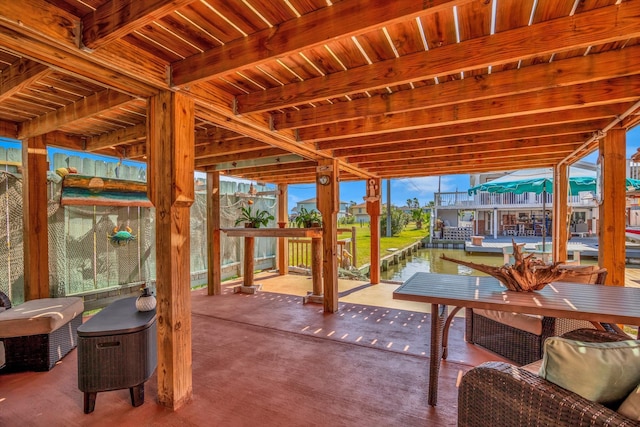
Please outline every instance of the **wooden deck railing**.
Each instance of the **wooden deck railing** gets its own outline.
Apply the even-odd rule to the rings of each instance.
[[[311,246],[311,239],[301,238],[288,238],[289,252],[289,265],[301,267],[310,268],[312,255]],[[351,232],[351,237],[338,240],[337,256],[339,264],[342,268],[346,268],[357,265],[356,260],[356,247],[355,243],[356,233],[356,227],[350,228],[343,228],[336,230],[340,233]]]

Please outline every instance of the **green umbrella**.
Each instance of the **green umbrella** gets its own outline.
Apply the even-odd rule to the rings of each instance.
[[[468,195],[473,195],[479,192],[502,193],[515,193],[513,194],[533,193],[540,194],[544,192],[549,193],[553,193],[553,179],[545,177],[543,178],[535,178],[510,181],[505,181],[497,182],[491,181],[473,187],[468,190]],[[596,177],[571,177],[569,180],[569,194],[576,194],[580,192],[596,192]],[[640,180],[636,179],[626,178],[626,184],[627,190],[632,191],[640,190]]]
[[[468,195],[473,195],[479,192],[502,193],[510,193],[519,194],[528,193],[543,194],[543,213],[546,212],[546,193],[553,193],[553,177],[539,177],[509,181],[505,180],[499,180],[487,182],[473,187],[468,190]],[[580,192],[596,192],[596,177],[590,177],[582,176],[580,177],[571,177],[568,181],[570,194],[577,194]],[[636,179],[626,178],[626,186],[628,191],[635,191],[640,190],[640,180]],[[542,237],[543,251],[545,246],[546,230],[546,218],[543,217],[545,224]]]

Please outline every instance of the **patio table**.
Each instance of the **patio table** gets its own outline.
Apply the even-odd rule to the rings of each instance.
[[[466,276],[418,272],[413,275],[397,289],[393,293],[393,299],[422,302],[431,304],[431,329],[428,404],[432,406],[437,404],[438,379],[440,360],[447,358],[448,330],[453,317],[461,308],[472,308],[524,313],[555,317],[570,318],[595,322],[640,325],[640,288],[632,288],[608,286],[588,286],[578,283],[554,282],[537,292],[521,292],[509,291],[495,278],[488,276]],[[448,315],[448,306],[454,306],[453,310]]]

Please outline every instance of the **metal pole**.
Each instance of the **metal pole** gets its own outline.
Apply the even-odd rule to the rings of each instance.
[[[546,189],[544,186],[543,188],[542,197],[543,195],[542,208],[543,212],[542,213],[542,248],[543,254],[545,250],[546,232]]]
[[[391,229],[391,183],[390,185],[391,180],[389,178],[387,181],[387,221],[386,234],[387,238],[392,236]]]

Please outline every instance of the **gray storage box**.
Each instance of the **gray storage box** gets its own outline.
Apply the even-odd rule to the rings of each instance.
[[[94,409],[97,392],[129,388],[133,406],[138,406],[144,402],[144,383],[153,373],[157,365],[156,322],[155,310],[146,312],[139,312],[135,305],[136,297],[117,300],[91,318],[78,329],[78,387],[84,394],[84,411],[89,414]]]

